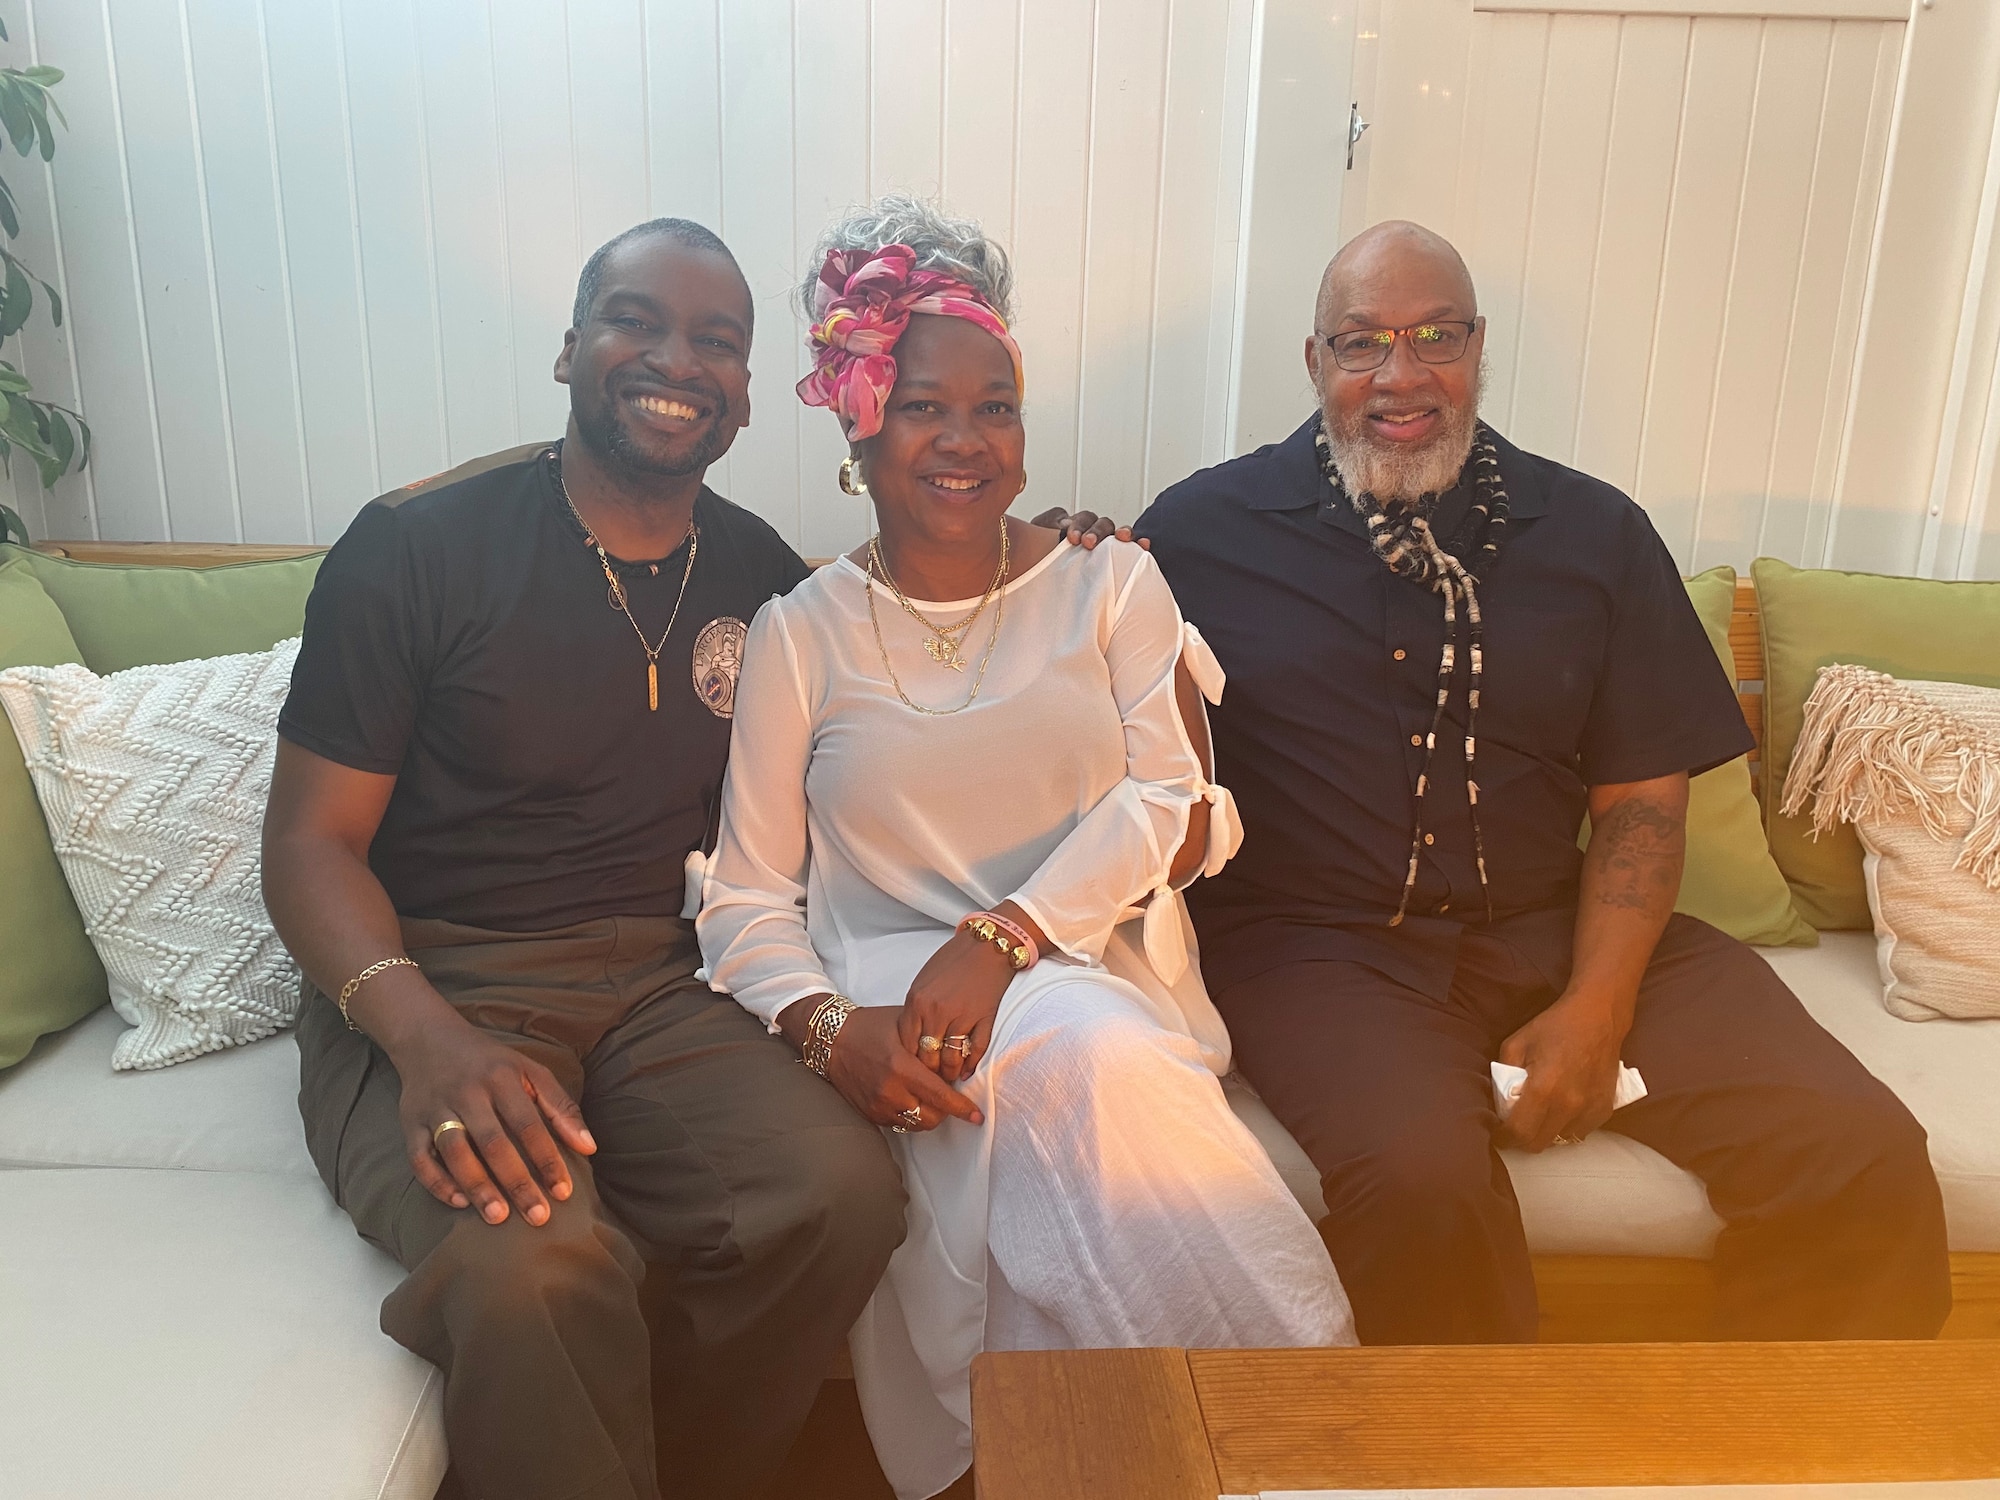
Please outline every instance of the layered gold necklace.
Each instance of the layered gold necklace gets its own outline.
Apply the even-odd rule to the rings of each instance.
[[[656,643],[650,642],[631,611],[627,593],[594,531],[583,519],[570,496],[558,465],[555,471],[559,490],[572,516],[584,533],[586,543],[594,549],[607,583],[608,601],[611,607],[623,613],[633,629],[647,660],[647,686],[649,711],[657,712],[659,700],[658,681],[658,660],[673,629],[683,602],[698,550],[699,532],[691,517],[685,539],[688,555],[676,600],[667,626]]]
[[[1004,588],[1010,564],[1010,540],[1004,517],[1000,524],[1000,557],[996,571],[977,607],[962,619],[945,626],[937,624],[918,611],[895,582],[881,551],[879,534],[870,538],[865,588],[869,615],[879,653],[896,695],[908,708],[929,716],[949,716],[965,710],[976,700],[999,637],[1004,616]],[[954,671],[963,671],[965,663],[962,653],[963,639],[990,604],[995,612],[990,634],[966,699],[954,708],[934,709],[914,702],[901,685],[886,647],[875,604],[874,581],[878,573],[906,613],[928,632],[923,647],[933,661]]]

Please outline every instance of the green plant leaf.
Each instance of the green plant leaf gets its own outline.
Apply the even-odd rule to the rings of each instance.
[[[57,474],[67,471],[76,457],[77,445],[67,417],[61,412],[51,411],[49,415],[51,431],[51,448],[58,462]]]
[[[20,230],[19,220],[13,193],[4,180],[0,178],[0,224],[9,238],[18,237]]]
[[[0,360],[0,392],[10,391],[25,394],[33,388],[28,377],[8,363]]]
[[[18,77],[8,76],[6,72],[0,72],[0,123],[18,153],[25,157],[34,149],[36,142],[36,129],[33,117],[23,102],[22,90]]]
[[[0,541],[16,542],[23,547],[30,545],[30,537],[22,517],[10,507],[0,504]]]
[[[34,124],[39,141],[40,153],[44,162],[51,161],[55,150],[55,135],[49,121],[46,106],[48,99],[46,93],[28,93],[23,96],[23,104]]]
[[[0,292],[0,340],[11,337],[24,326],[32,310],[33,293],[31,281],[19,263],[7,256],[4,292]]]
[[[58,327],[62,324],[63,305],[61,297],[54,286],[37,276],[36,280],[41,286],[49,304],[52,324]]]
[[[47,65],[35,65],[22,71],[22,76],[45,89],[61,81],[65,75],[63,70]],[[4,34],[0,34],[0,40],[4,40]]]
[[[5,395],[5,415],[0,417],[0,431],[11,443],[27,452],[39,462],[44,457],[52,458],[53,454],[41,432],[41,415],[35,403],[20,394],[10,392]]]

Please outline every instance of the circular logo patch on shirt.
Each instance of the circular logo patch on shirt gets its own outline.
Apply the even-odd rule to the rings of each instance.
[[[713,620],[703,627],[695,643],[692,656],[692,677],[695,692],[714,715],[726,719],[732,717],[735,693],[748,626],[737,618],[724,616]]]

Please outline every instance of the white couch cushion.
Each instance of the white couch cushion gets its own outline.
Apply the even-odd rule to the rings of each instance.
[[[107,1005],[64,1032],[42,1038],[24,1061],[0,1073],[0,1166],[105,1166],[265,1172],[307,1177],[325,1195],[306,1150],[298,1106],[298,1051],[291,1032],[252,1045],[215,1052],[162,1071],[113,1071],[111,1054],[125,1027],[117,1014]]]
[[[55,1168],[0,1173],[0,1500],[182,1500],[429,1500],[445,1471],[440,1375],[378,1330],[379,1303],[403,1274],[393,1261],[359,1239],[318,1181],[256,1173]]]
[[[1952,1250],[2000,1252],[2000,1020],[1905,1022],[1883,1010],[1872,935],[1828,932],[1817,949],[1759,949],[1817,1020],[1901,1098],[1929,1133],[1931,1157],[1942,1187]],[[1529,1247],[1534,1253],[1709,1257],[1720,1226],[1699,1180],[1637,1141],[1604,1130],[1576,1146],[1541,1153],[1503,1152],[1519,1198]],[[1316,1222],[1326,1211],[1315,1168],[1248,1085],[1234,1074],[1223,1084],[1231,1105],[1265,1147],[1282,1177]]]
[[[1901,1098],[1929,1134],[1929,1151],[1942,1189],[1951,1249],[1962,1252],[2000,1252],[2000,1019],[1905,1021],[1884,1009],[1874,936],[1863,932],[1824,933],[1818,949],[1760,950],[1813,1016]]]

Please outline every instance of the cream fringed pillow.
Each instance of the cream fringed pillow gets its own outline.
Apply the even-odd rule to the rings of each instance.
[[[2000,1017],[2000,689],[1945,682],[1902,681],[1857,665],[1822,668],[1805,707],[1804,723],[1785,788],[1784,813],[1790,817],[1810,808],[1816,836],[1842,822],[1853,823],[1865,852],[1864,868],[1888,1010],[1905,1019]]]
[[[0,672],[0,700],[22,746],[55,852],[109,980],[112,1005],[132,1027],[115,1044],[113,1066],[122,1069],[153,1069],[270,1035],[296,1016],[300,975],[265,912],[260,889],[261,829],[274,761],[276,723],[299,644],[295,637],[265,652],[136,667],[100,678],[83,666],[27,667]]]

